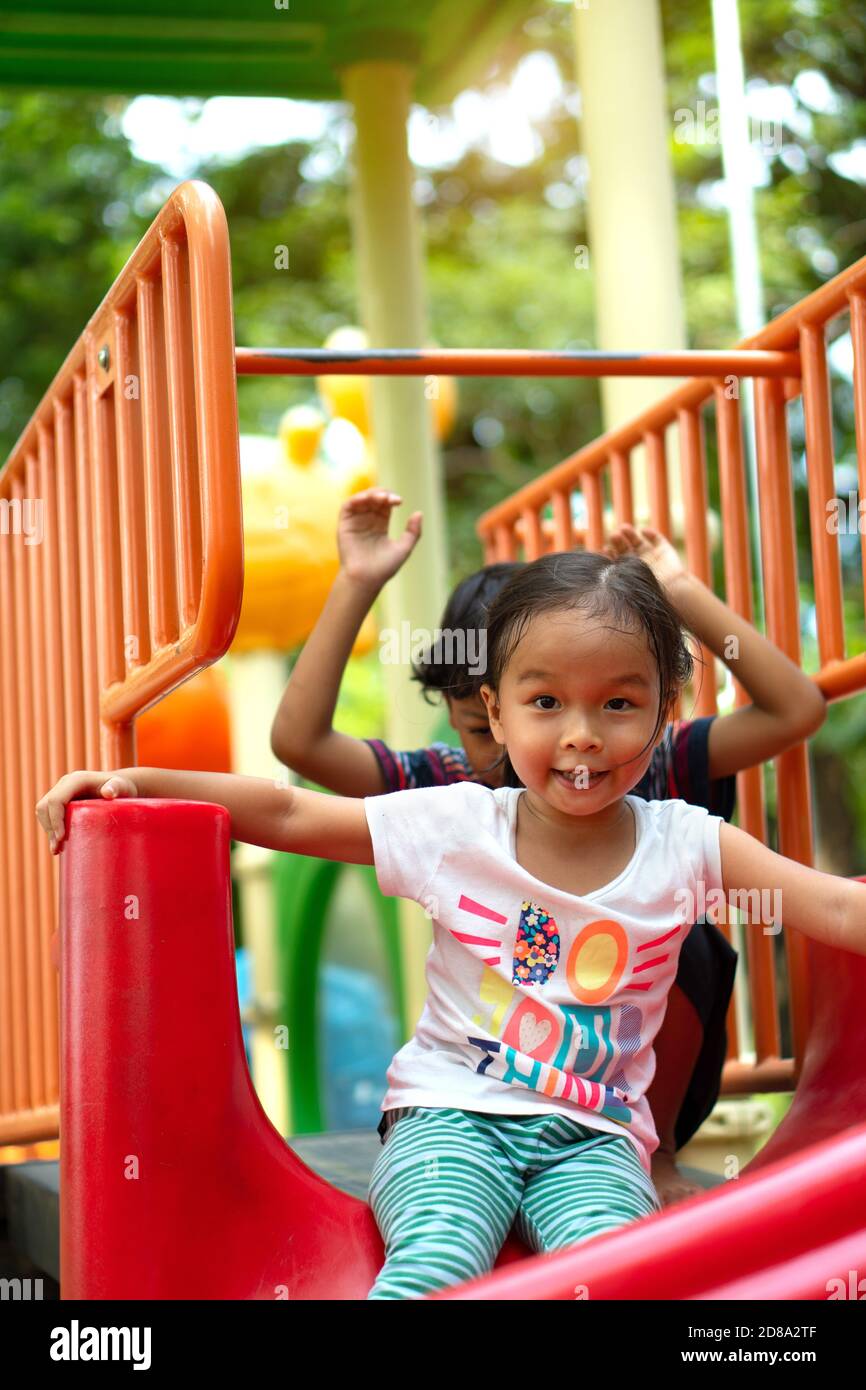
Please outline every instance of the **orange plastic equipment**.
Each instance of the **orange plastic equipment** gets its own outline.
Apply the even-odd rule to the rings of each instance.
[[[132,799],[118,802],[76,801],[67,808],[68,838],[61,852],[61,1286],[63,1299],[348,1299],[365,1297],[383,1261],[382,1242],[367,1204],[331,1186],[296,1157],[265,1115],[249,1076],[243,1048],[234,964],[229,869],[230,820],[226,809],[206,803]],[[514,1243],[508,1253],[527,1253]]]
[[[141,715],[136,722],[136,765],[202,771],[228,772],[232,770],[231,732],[227,681],[224,671],[211,665],[195,675]]]
[[[382,1242],[367,1204],[337,1189],[307,1168],[270,1124],[252,1087],[243,1050],[234,968],[229,871],[229,815],[210,803],[155,800],[73,802],[68,808],[68,837],[61,853],[62,1122],[61,1183],[61,1285],[64,1299],[152,1298],[177,1299],[362,1299],[382,1264]],[[738,1181],[568,1252],[513,1261],[525,1252],[511,1237],[497,1263],[511,1266],[439,1297],[574,1298],[577,1284],[591,1284],[593,1298],[674,1297],[827,1298],[827,1280],[866,1264],[862,1193],[866,1169],[866,1080],[857,1039],[866,980],[866,958],[816,948],[812,942],[815,1019],[797,1099],[783,1127]]]

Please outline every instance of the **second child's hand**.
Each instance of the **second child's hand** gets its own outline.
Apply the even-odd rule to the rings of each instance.
[[[673,544],[663,535],[652,527],[637,528],[627,522],[612,533],[602,552],[613,558],[631,552],[646,562],[653,571],[662,587],[667,587],[687,572]]]
[[[403,534],[393,539],[388,534],[391,511],[403,501],[399,494],[381,488],[370,488],[353,495],[342,504],[338,518],[337,541],[342,572],[352,581],[377,592],[402,566],[414,548],[421,534],[422,514],[419,510],[410,516]]]

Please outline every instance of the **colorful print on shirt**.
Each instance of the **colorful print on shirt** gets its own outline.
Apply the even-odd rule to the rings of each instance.
[[[467,1036],[467,1042],[484,1053],[475,1070],[480,1074],[539,1091],[552,1098],[563,1099],[626,1124],[631,1120],[626,1072],[629,1059],[640,1052],[642,1013],[637,1002],[614,1003],[612,996],[628,989],[639,995],[651,988],[660,968],[669,963],[673,940],[684,931],[680,925],[636,947],[634,964],[629,968],[629,940],[620,922],[604,918],[583,927],[574,938],[564,972],[569,992],[577,1002],[546,1007],[539,999],[525,997],[513,985],[544,984],[554,975],[559,959],[559,932],[553,917],[538,904],[523,901],[515,946],[515,975],[511,989],[502,977],[486,966],[479,991],[482,1002],[491,1005],[489,1016],[478,1014],[472,1021],[498,1037]],[[544,948],[538,937],[555,940],[555,950],[542,957],[544,964],[531,967],[544,973],[536,981],[516,974],[527,943],[528,927],[536,953]],[[617,1070],[605,1079],[615,1058]]]
[[[555,970],[559,959],[559,934],[555,919],[536,903],[524,901],[522,905],[516,943],[514,949],[512,984],[544,985]]]

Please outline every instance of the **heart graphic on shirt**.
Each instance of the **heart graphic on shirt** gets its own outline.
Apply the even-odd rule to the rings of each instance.
[[[551,1030],[551,1022],[547,1020],[540,1020],[532,1013],[527,1012],[520,1018],[519,1035],[519,1050],[526,1054],[531,1054],[547,1040]]]

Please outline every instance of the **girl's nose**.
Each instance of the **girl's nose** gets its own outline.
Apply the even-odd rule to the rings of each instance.
[[[564,730],[561,742],[562,747],[580,753],[599,749],[601,745],[601,739],[598,733],[587,721],[579,719],[572,719]]]

